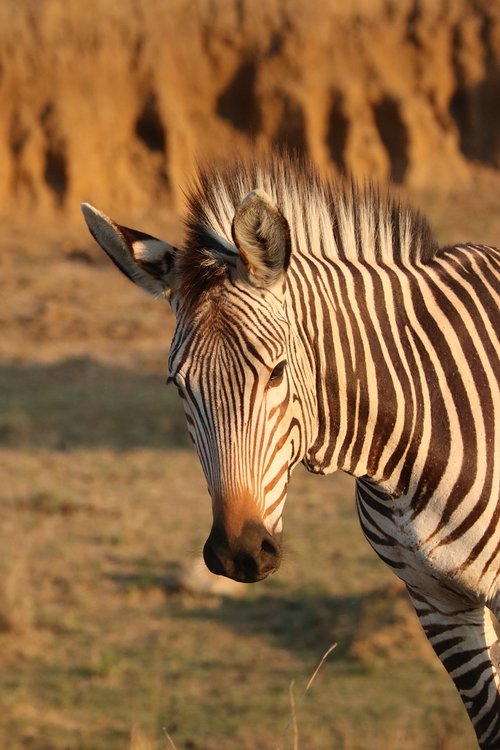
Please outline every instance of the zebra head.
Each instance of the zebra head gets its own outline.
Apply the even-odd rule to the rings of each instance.
[[[92,235],[121,270],[136,283],[154,296],[167,296],[176,315],[176,328],[170,351],[168,381],[176,385],[183,402],[189,432],[200,458],[212,500],[213,525],[204,547],[204,560],[211,571],[246,583],[261,580],[280,566],[282,515],[291,470],[304,456],[310,436],[311,415],[306,410],[313,400],[305,391],[312,388],[313,378],[303,345],[287,312],[287,271],[292,249],[288,222],[270,197],[261,189],[250,192],[243,200],[225,208],[225,227],[209,217],[191,216],[185,245],[180,250],[151,236],[119,225],[85,203],[82,209]]]

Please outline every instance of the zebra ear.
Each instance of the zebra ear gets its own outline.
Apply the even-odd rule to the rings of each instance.
[[[86,222],[93,237],[116,265],[127,277],[150,294],[157,297],[169,294],[172,287],[174,262],[176,251],[175,247],[148,234],[119,225],[114,222],[104,214],[87,203],[83,203],[81,207]]]
[[[268,194],[261,189],[255,189],[247,195],[237,209],[232,224],[232,236],[239,253],[248,280],[255,286],[267,288],[277,283],[288,268],[291,251],[290,229],[287,221]]]

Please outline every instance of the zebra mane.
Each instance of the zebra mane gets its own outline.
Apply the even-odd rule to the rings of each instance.
[[[388,189],[384,195],[371,181],[358,186],[353,180],[322,180],[309,161],[288,155],[268,157],[261,161],[239,161],[227,167],[200,169],[196,182],[188,192],[187,241],[179,263],[180,291],[191,296],[220,284],[229,265],[236,265],[237,251],[232,241],[231,227],[236,208],[250,191],[260,188],[270,195],[289,222],[292,241],[292,263],[294,255],[383,264],[412,264],[429,261],[438,250],[427,220],[417,211],[405,205]]]

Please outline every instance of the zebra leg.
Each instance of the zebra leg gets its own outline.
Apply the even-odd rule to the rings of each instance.
[[[418,592],[408,587],[408,591],[426,635],[439,658],[453,680],[460,694],[473,725],[481,750],[500,750],[500,642],[495,631],[490,610],[482,606],[469,609],[457,609],[445,602],[430,601]]]

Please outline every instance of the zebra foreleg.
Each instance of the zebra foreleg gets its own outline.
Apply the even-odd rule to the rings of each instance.
[[[473,725],[481,750],[500,750],[500,643],[494,628],[492,616],[489,610],[482,606],[470,609],[455,609],[446,603],[430,601],[414,590],[409,589],[410,596],[424,630],[433,648],[457,687]]]

